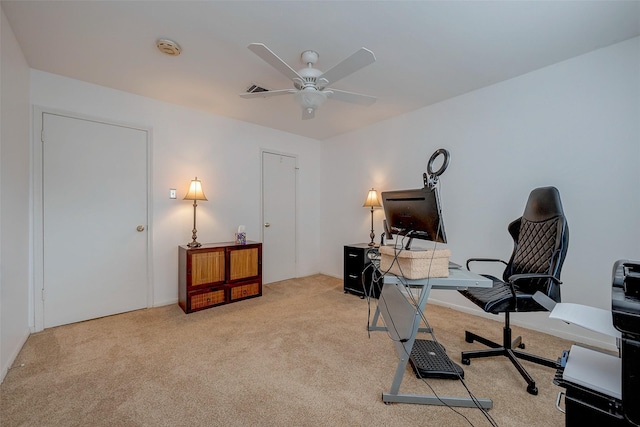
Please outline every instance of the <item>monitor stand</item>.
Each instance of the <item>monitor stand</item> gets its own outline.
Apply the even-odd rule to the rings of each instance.
[[[435,341],[416,339],[411,352],[410,362],[415,374],[419,378],[459,379],[464,377],[464,372],[462,368],[451,360],[447,355],[443,346]]]

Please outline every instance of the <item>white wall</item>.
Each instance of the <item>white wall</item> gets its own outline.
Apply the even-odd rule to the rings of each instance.
[[[30,240],[30,188],[29,97],[29,68],[3,11],[0,26],[0,194],[0,381],[4,379],[6,373],[30,333],[28,313],[30,272],[29,268]]]
[[[369,212],[360,206],[371,185],[380,190],[420,187],[427,160],[434,150],[443,146],[452,153],[452,163],[442,178],[441,196],[453,260],[462,261],[474,255],[508,257],[512,246],[505,225],[521,214],[529,191],[536,186],[555,185],[560,189],[571,230],[571,243],[563,274],[563,300],[608,308],[610,303],[610,268],[617,258],[640,258],[640,196],[637,190],[640,179],[640,105],[640,38],[630,40],[321,143],[308,139],[33,70],[29,82],[26,63],[3,15],[2,20],[2,101],[0,230],[2,243],[0,255],[0,284],[2,288],[0,352],[2,376],[26,339],[33,313],[29,311],[29,248],[15,243],[29,239],[29,150],[27,96],[30,86],[33,105],[152,128],[153,244],[154,305],[168,304],[177,301],[177,245],[190,241],[192,205],[180,199],[193,175],[201,178],[209,201],[201,204],[198,213],[199,241],[230,240],[237,225],[247,225],[249,239],[260,240],[260,148],[299,155],[299,223],[298,276],[321,272],[342,277],[342,245],[369,240]],[[598,341],[579,329],[551,322],[540,313],[516,315],[515,322],[559,335]],[[483,314],[455,292],[439,292],[431,300],[463,310]],[[168,199],[168,188],[178,188],[178,200]],[[382,215],[377,210],[375,217],[378,237]]]
[[[640,259],[640,38],[635,38],[527,74],[328,141],[323,146],[323,163],[331,173],[322,176],[322,272],[342,277],[342,244],[368,241],[370,213],[361,207],[368,189],[388,190],[420,187],[428,159],[437,148],[447,148],[451,154],[451,164],[442,176],[440,193],[443,206],[445,226],[453,261],[463,262],[472,255],[508,259],[512,249],[512,242],[506,230],[507,224],[521,215],[529,192],[534,187],[552,185],[559,188],[570,228],[570,244],[563,272],[562,300],[610,309],[610,278],[613,261],[622,258]],[[528,313],[512,316],[513,322],[561,336],[600,341],[611,344],[611,340],[588,334],[582,329],[550,321],[544,313]],[[484,314],[455,291],[433,292],[432,301],[477,314]],[[380,235],[383,213],[375,212],[376,235]]]
[[[199,203],[197,215],[198,242],[232,241],[238,225],[246,225],[248,239],[260,241],[262,229],[261,218],[261,148],[298,155],[299,185],[298,216],[300,220],[297,274],[303,276],[318,273],[319,269],[316,259],[319,245],[318,221],[319,201],[313,196],[319,193],[320,179],[320,147],[318,141],[230,119],[225,118],[39,71],[31,70],[31,101],[33,105],[67,111],[121,123],[128,123],[152,129],[152,222],[149,226],[152,233],[154,305],[163,305],[177,302],[178,278],[177,246],[191,241],[193,214],[192,203],[182,200],[192,179],[196,176],[201,180],[208,201]],[[169,188],[178,189],[178,199],[169,199]]]

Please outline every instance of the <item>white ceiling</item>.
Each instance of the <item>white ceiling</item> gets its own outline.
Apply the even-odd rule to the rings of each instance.
[[[214,1],[2,1],[2,7],[29,64],[33,68],[321,140],[393,117],[626,39],[640,35],[640,1]],[[373,95],[379,99],[371,106],[353,105],[330,99],[317,110],[315,119],[303,121],[292,96],[242,100],[238,95],[253,83],[271,90],[292,88],[292,82],[246,48],[253,41],[265,44],[295,69],[302,68],[299,58],[303,50],[313,49],[321,55],[316,67],[326,71],[363,46],[373,51],[377,61],[331,86],[337,89]],[[169,38],[181,44],[182,54],[176,58],[162,54],[154,47],[158,38]]]

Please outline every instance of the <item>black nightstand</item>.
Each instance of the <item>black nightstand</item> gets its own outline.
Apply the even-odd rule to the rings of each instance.
[[[377,246],[372,247],[365,243],[359,243],[361,244],[344,245],[344,292],[358,295],[363,299],[366,294],[378,299],[380,291],[379,286],[372,286],[372,277],[373,267],[368,265],[372,262],[379,266],[379,254]],[[364,283],[367,288],[366,293],[363,284],[363,274],[364,276]]]

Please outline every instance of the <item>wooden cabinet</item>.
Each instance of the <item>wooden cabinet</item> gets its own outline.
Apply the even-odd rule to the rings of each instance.
[[[179,306],[187,313],[262,295],[262,243],[248,242],[244,245],[237,245],[231,241],[224,243],[204,244],[197,248],[191,248],[187,246],[179,246]]]
[[[373,266],[368,265],[372,262],[378,264],[379,256],[378,248],[369,246],[365,243],[344,246],[344,292],[357,294],[362,298],[366,295],[376,298],[379,298],[381,283],[373,287],[372,280]]]

